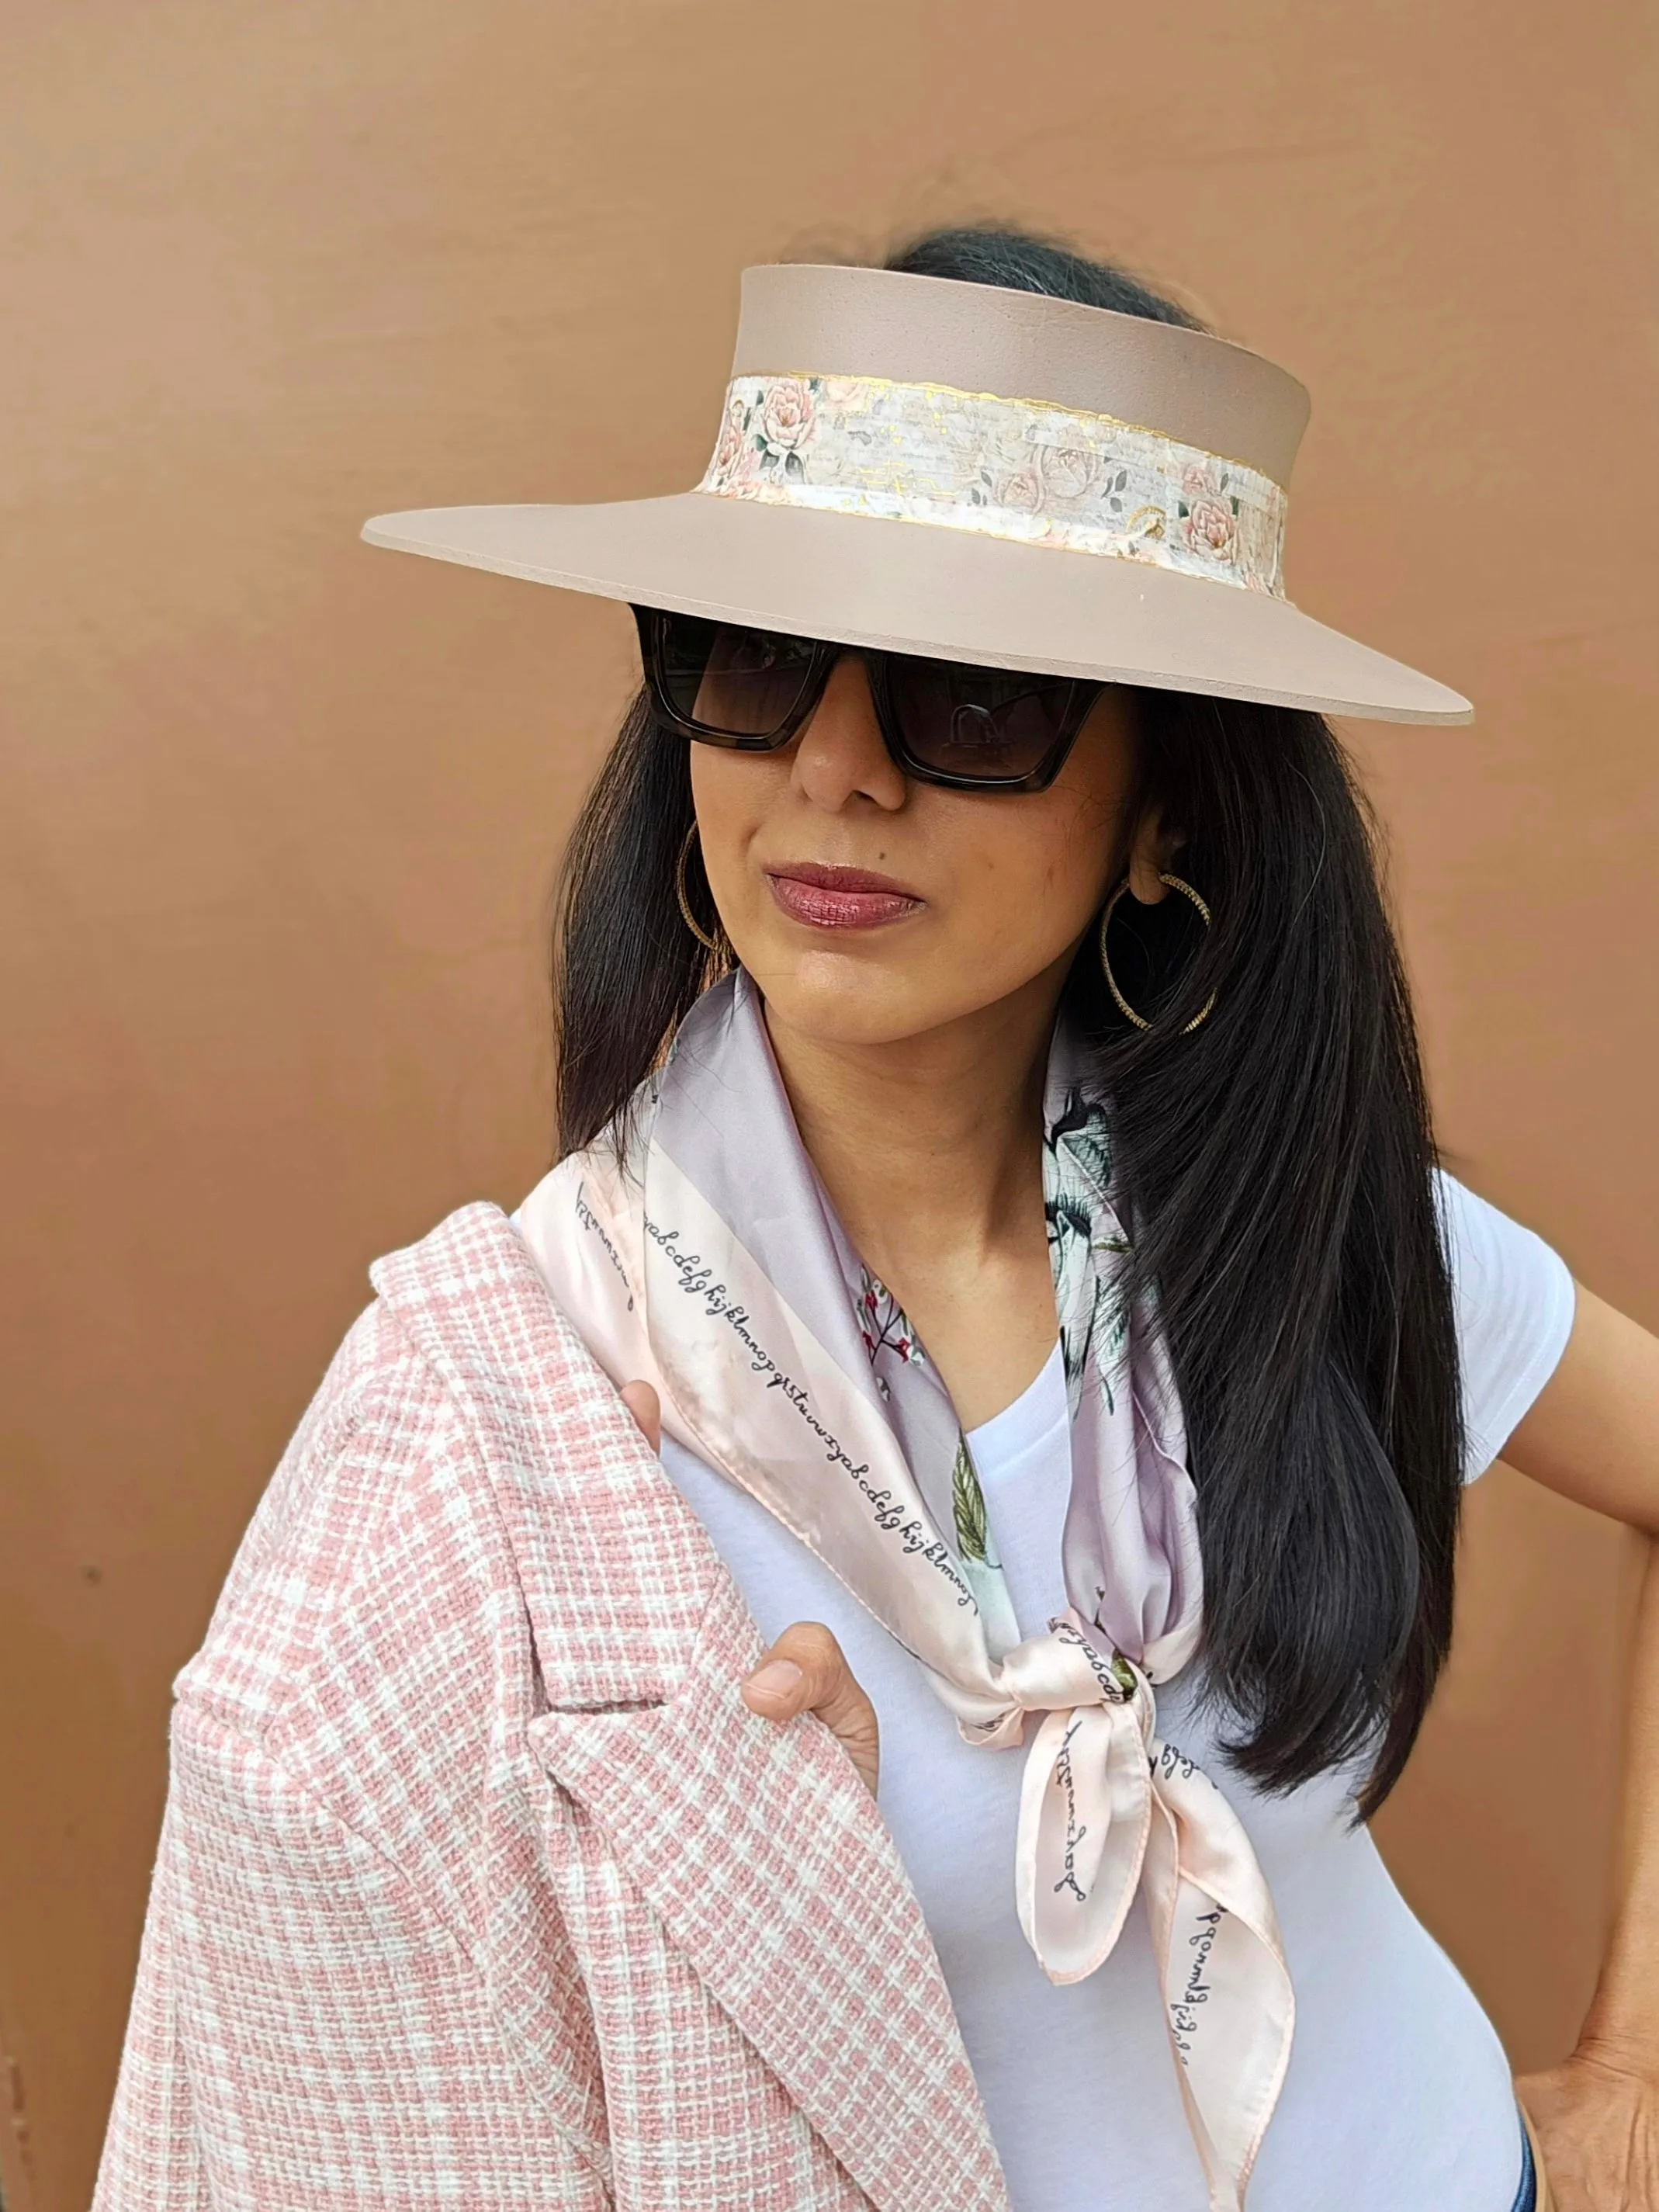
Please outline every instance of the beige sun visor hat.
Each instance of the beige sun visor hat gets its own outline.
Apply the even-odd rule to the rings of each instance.
[[[859,267],[769,265],[745,270],[735,357],[714,459],[694,491],[622,503],[449,507],[377,516],[363,527],[368,543],[642,605],[863,647],[1422,725],[1469,721],[1471,705],[1457,693],[1302,614],[1284,595],[1281,568],[1289,477],[1310,409],[1297,380],[1247,349],[1206,333],[1018,290]]]

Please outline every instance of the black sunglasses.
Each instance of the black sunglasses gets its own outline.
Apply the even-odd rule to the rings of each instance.
[[[798,734],[820,702],[835,665],[845,651],[857,650],[865,664],[877,718],[890,755],[904,773],[916,780],[955,789],[1024,793],[1043,791],[1056,777],[1103,686],[1097,683],[863,648],[636,606],[635,611],[650,704],[660,721],[689,738],[731,749],[766,752],[782,748]]]

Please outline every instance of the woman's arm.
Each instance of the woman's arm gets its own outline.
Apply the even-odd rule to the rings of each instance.
[[[1625,1775],[1621,1798],[1620,1872],[1614,1921],[1604,1965],[1577,2051],[1563,2064],[1522,2081],[1522,2094],[1538,2129],[1559,2212],[1632,2212],[1659,2203],[1659,1340],[1581,1287],[1571,1337],[1556,1373],[1504,1450],[1508,1463],[1565,1497],[1627,1523],[1649,1537],[1649,1552],[1633,1652]]]
[[[1502,1452],[1505,1462],[1560,1494],[1654,1536],[1659,1536],[1659,1340],[1579,1285],[1572,1333],[1556,1371]]]

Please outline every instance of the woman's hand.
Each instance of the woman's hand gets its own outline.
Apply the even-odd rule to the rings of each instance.
[[[830,1630],[821,1623],[800,1621],[784,1630],[741,1686],[739,1694],[752,1712],[781,1725],[808,1711],[817,1717],[840,1741],[872,1796],[877,1792],[879,1768],[879,1732],[877,1715]],[[623,1386],[620,1395],[653,1451],[660,1449],[660,1410],[657,1393],[650,1384],[637,1380]]]
[[[826,1626],[815,1622],[800,1622],[787,1627],[768,1650],[757,1669],[742,1683],[740,1693],[751,1711],[781,1723],[807,1711],[816,1715],[840,1741],[872,1796],[877,1792],[879,1768],[879,1725],[872,1703],[858,1682],[835,1636]]]
[[[1659,2203],[1659,2082],[1586,2045],[1553,2069],[1522,2077],[1516,2085],[1539,2139],[1553,2212],[1644,2212]]]

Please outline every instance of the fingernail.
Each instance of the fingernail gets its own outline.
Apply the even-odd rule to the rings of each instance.
[[[802,1669],[793,1662],[775,1659],[763,1665],[747,1679],[745,1686],[768,1696],[786,1697],[798,1687],[803,1680]]]

